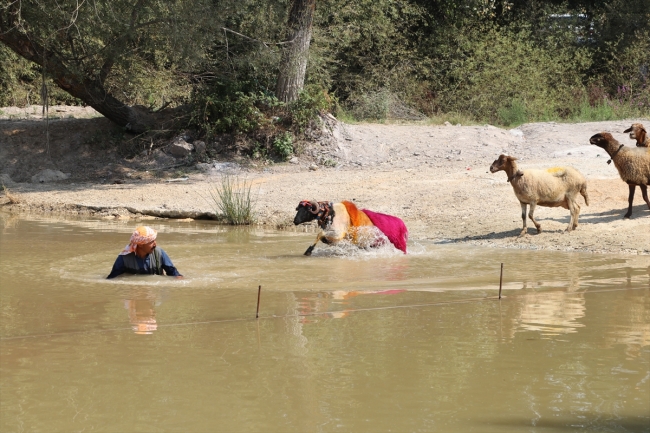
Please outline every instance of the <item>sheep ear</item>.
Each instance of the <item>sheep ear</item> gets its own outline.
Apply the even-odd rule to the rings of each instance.
[[[518,158],[511,156],[507,156],[508,161],[514,161],[518,160]]]
[[[633,128],[631,127],[629,128],[624,131],[623,132],[623,133],[627,133],[631,132]]]

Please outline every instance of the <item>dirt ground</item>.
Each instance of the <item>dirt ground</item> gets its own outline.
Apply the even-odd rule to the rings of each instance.
[[[649,119],[567,124],[553,122],[526,124],[510,131],[489,125],[343,124],[330,119],[321,136],[305,146],[304,154],[283,164],[219,153],[218,143],[207,143],[208,152],[206,156],[177,159],[160,150],[144,151],[129,159],[119,129],[88,107],[50,107],[50,124],[42,119],[40,106],[24,108],[0,107],[0,177],[6,189],[0,200],[0,212],[90,216],[106,218],[207,218],[216,213],[210,194],[225,173],[252,183],[259,223],[272,228],[291,229],[297,203],[304,199],[337,201],[352,200],[360,207],[401,217],[409,229],[410,241],[431,240],[440,243],[461,243],[494,247],[650,255],[650,212],[637,189],[631,220],[622,218],[627,208],[628,189],[604,151],[588,143],[589,137],[600,131],[610,132],[624,145],[635,146],[623,131],[634,122],[650,124]],[[588,179],[589,207],[581,199],[580,227],[571,233],[564,232],[569,220],[568,209],[539,207],[534,214],[543,227],[539,235],[529,220],[527,236],[518,237],[522,224],[519,204],[504,172],[489,174],[489,165],[502,153],[518,157],[520,168],[540,168],[569,165],[579,170]],[[43,183],[32,177],[47,169],[63,172],[68,179]]]

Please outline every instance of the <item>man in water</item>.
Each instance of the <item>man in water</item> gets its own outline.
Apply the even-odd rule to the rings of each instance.
[[[136,228],[131,237],[130,242],[118,256],[107,279],[113,278],[124,273],[139,274],[149,274],[173,276],[177,278],[182,278],[182,276],[174,266],[168,255],[161,248],[157,248],[156,242],[157,232],[153,229],[147,226],[141,226]]]

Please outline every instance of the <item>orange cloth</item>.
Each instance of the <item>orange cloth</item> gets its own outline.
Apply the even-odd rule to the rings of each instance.
[[[358,209],[354,203],[347,201],[342,201],[350,217],[351,226],[359,227],[362,226],[373,226],[373,224],[366,214],[362,211]]]
[[[147,226],[140,226],[136,228],[131,237],[130,242],[123,250],[119,255],[126,255],[132,252],[135,252],[137,245],[147,244],[155,240],[157,236],[157,231]]]
[[[363,211],[358,209],[354,203],[347,201],[340,202],[345,206],[350,218],[350,226],[348,230],[348,233],[354,243],[359,243],[360,230],[356,227],[371,226],[375,226],[372,222],[368,217]]]

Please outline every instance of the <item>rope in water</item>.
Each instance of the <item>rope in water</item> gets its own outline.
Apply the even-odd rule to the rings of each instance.
[[[253,317],[201,321],[178,323],[162,324],[158,324],[158,328],[167,328],[183,326],[190,326],[223,323],[228,323],[250,321],[254,321],[262,319],[276,319],[331,315],[330,314],[374,311],[407,308],[420,308],[434,306],[457,304],[482,302],[490,300],[499,300],[499,296],[488,296],[490,297],[473,298],[425,303],[405,305],[363,308],[334,311],[316,312],[281,315],[262,316],[257,318]],[[1,338],[0,341],[5,341],[32,338],[44,338],[73,335],[125,331],[132,331],[132,327],[121,327],[119,328],[114,328],[94,330],[74,331],[56,333],[27,335]],[[598,289],[572,293],[586,294],[638,290],[650,290],[647,288],[625,288],[623,289]],[[524,296],[515,295],[508,297],[501,297],[501,299],[516,299]],[[546,293],[535,293],[539,296],[556,292],[548,292]]]

